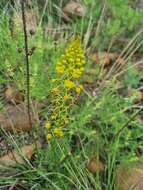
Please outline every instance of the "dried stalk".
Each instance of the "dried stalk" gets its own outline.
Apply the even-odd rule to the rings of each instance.
[[[21,0],[21,5],[22,17],[23,27],[24,37],[25,49],[25,53],[26,69],[26,80],[27,96],[27,110],[29,119],[29,123],[32,128],[31,116],[30,111],[30,78],[29,63],[29,58],[28,43],[28,38],[26,26],[26,22],[25,9],[25,0]]]

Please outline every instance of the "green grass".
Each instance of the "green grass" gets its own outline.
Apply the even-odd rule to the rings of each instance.
[[[70,111],[70,122],[65,131],[65,137],[62,139],[55,139],[41,147],[35,148],[34,157],[31,161],[24,158],[24,164],[19,164],[14,168],[10,168],[0,169],[0,175],[3,174],[0,178],[0,188],[9,189],[12,184],[17,184],[28,190],[93,190],[117,190],[115,186],[115,178],[116,170],[120,164],[143,159],[142,153],[138,156],[137,152],[143,148],[142,141],[143,134],[142,123],[135,119],[129,120],[142,106],[141,102],[134,108],[135,101],[133,97],[128,97],[127,87],[138,88],[139,79],[142,79],[142,75],[134,69],[134,53],[142,53],[142,31],[138,32],[137,28],[141,25],[143,12],[134,10],[128,3],[129,1],[118,0],[106,1],[98,1],[95,3],[91,0],[84,0],[83,2],[89,10],[84,18],[76,18],[70,23],[65,24],[70,27],[70,31],[61,34],[57,41],[51,34],[46,39],[44,36],[43,28],[51,17],[55,27],[61,27],[64,23],[58,12],[61,4],[65,4],[67,1],[50,1],[46,9],[40,14],[44,16],[35,36],[29,36],[29,48],[36,47],[35,52],[29,57],[30,63],[30,81],[31,79],[30,93],[31,99],[35,99],[45,104],[45,109],[40,111],[45,119],[50,111],[49,101],[50,101],[51,81],[55,76],[55,65],[60,56],[64,51],[72,34],[79,33],[82,38],[82,45],[85,50],[85,55],[89,46],[92,52],[112,51],[120,54],[125,60],[124,65],[119,65],[117,59],[110,69],[105,72],[106,68],[99,64],[92,63],[88,55],[85,74],[81,80],[84,84],[88,76],[93,82],[92,86],[85,84],[85,88],[76,105]],[[10,36],[8,17],[3,5],[1,9],[0,22],[0,59],[1,63],[0,72],[0,85],[5,84],[15,83],[17,88],[25,93],[26,90],[25,67],[25,61],[24,52],[18,53],[18,49],[23,49],[23,32],[17,32],[15,38]],[[93,174],[86,168],[89,159],[94,155],[105,164],[105,171]],[[21,145],[16,136],[1,131],[1,133],[16,149],[25,143],[25,137],[23,137]],[[32,132],[41,142],[44,135],[43,129],[39,123],[38,129],[33,130]],[[116,43],[123,38],[129,39],[128,43]],[[120,95],[118,82],[122,82],[123,90]],[[43,10],[43,6],[36,3],[35,6],[39,5],[39,10]],[[5,101],[1,100],[1,107],[5,107]],[[96,95],[92,95],[95,88]],[[127,112],[127,107],[132,110]],[[5,177],[8,172],[9,177]]]

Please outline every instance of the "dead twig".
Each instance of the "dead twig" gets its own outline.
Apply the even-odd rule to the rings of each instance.
[[[28,54],[29,56],[28,45],[28,39],[26,26],[26,22],[25,9],[25,0],[21,0],[21,5],[22,17],[23,27],[24,37],[25,47],[25,51],[26,67],[26,78],[27,94],[27,109],[29,120],[29,124],[32,128],[31,116],[30,111],[30,78],[29,63],[29,58]]]

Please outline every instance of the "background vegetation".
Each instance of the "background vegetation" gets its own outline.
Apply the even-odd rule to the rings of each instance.
[[[130,163],[141,162],[143,158],[143,144],[142,140],[143,136],[142,106],[143,98],[142,52],[143,50],[142,27],[143,9],[139,9],[135,1],[127,0],[111,0],[107,1],[95,0],[84,0],[78,2],[86,13],[80,16],[73,14],[69,14],[67,19],[63,13],[63,7],[70,1],[66,0],[58,0],[28,1],[26,5],[26,14],[33,12],[34,17],[27,20],[28,43],[29,47],[30,75],[30,94],[31,106],[35,102],[40,105],[38,108],[33,106],[34,112],[40,116],[37,124],[28,132],[20,134],[7,132],[3,127],[0,120],[1,129],[0,136],[0,140],[5,143],[6,151],[1,151],[0,156],[4,156],[9,150],[17,149],[23,159],[22,163],[17,163],[16,167],[12,167],[0,168],[0,188],[7,189],[11,189],[52,190],[114,190],[125,190],[130,188],[121,186],[123,183],[117,176],[121,174],[117,170],[123,165]],[[86,58],[85,72],[77,82],[85,87],[80,94],[76,102],[68,112],[69,121],[67,126],[64,130],[64,138],[55,138],[47,142],[45,138],[46,134],[44,127],[51,113],[51,102],[55,100],[51,93],[53,87],[51,81],[56,78],[61,81],[63,80],[56,74],[56,65],[61,56],[70,43],[70,39],[78,35],[81,37],[82,45]],[[0,60],[1,64],[0,71],[1,104],[0,102],[1,111],[7,108],[6,106],[14,102],[8,101],[3,93],[7,87],[13,86],[24,95],[26,105],[26,78],[24,44],[24,39],[21,20],[19,15],[21,11],[20,1],[1,1],[0,10]],[[29,143],[38,144],[34,150],[30,161],[21,153],[19,148]],[[132,172],[135,177],[137,172]],[[126,179],[130,186],[130,180]],[[15,3],[14,8],[11,3]],[[74,92],[71,96],[75,97]]]

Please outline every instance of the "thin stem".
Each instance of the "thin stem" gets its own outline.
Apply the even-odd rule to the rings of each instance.
[[[133,114],[131,118],[120,128],[122,129],[119,129],[119,130],[115,135],[113,138],[113,140],[119,137],[119,136],[126,127],[128,127],[129,124],[133,121],[135,117],[143,111],[143,110],[142,106],[137,112]]]
[[[32,128],[32,126],[30,111],[30,76],[29,67],[29,63],[28,48],[28,39],[26,26],[26,22],[25,9],[25,0],[21,0],[21,5],[22,17],[23,27],[24,37],[25,49],[25,53],[26,69],[26,79],[27,95],[27,109],[29,120],[29,124]]]

